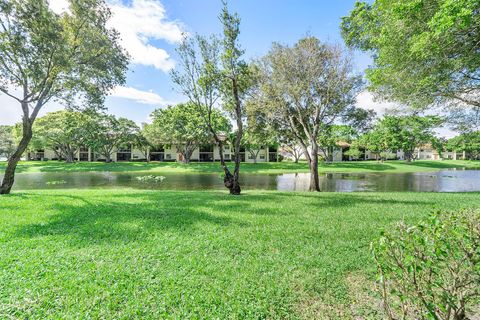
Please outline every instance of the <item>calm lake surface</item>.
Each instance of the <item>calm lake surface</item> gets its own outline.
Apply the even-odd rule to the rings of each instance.
[[[79,172],[77,173],[21,173],[16,175],[14,190],[83,188],[84,189],[103,188],[116,188],[120,187],[140,189],[163,189],[194,190],[215,189],[224,190],[223,181],[220,174],[191,173],[183,174],[90,172]],[[460,170],[456,169],[433,172],[409,173],[328,173],[320,175],[321,191],[337,191],[342,192],[365,191],[378,191],[382,192],[393,191],[453,192],[467,192],[480,191],[480,170]],[[242,189],[256,189],[290,191],[307,191],[309,184],[309,173],[289,174],[244,174],[241,178]],[[141,177],[152,176],[165,176],[164,181],[140,181]]]

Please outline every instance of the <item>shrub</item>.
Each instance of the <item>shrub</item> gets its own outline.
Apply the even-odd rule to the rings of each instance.
[[[467,319],[467,314],[480,305],[480,210],[464,210],[455,213],[445,212],[438,212],[430,216],[428,220],[412,227],[402,223],[388,233],[384,233],[380,239],[372,244],[372,251],[377,265],[379,277],[379,288],[382,296],[384,309],[389,319]]]

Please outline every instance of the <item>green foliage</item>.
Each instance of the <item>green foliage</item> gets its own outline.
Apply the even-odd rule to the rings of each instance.
[[[378,123],[372,130],[363,135],[358,139],[357,144],[365,149],[370,151],[380,156],[381,160],[385,160],[384,156],[387,152],[389,148],[389,142],[386,127]]]
[[[69,111],[65,110],[63,111],[51,112],[40,118],[38,118],[33,127],[33,134],[35,143],[37,148],[45,149],[46,148],[54,150],[57,154],[57,158],[64,159],[68,162],[72,162],[76,151],[86,144],[88,135],[87,126],[87,116],[81,112]]]
[[[34,103],[34,115],[49,99],[61,99],[71,105],[79,106],[85,104],[101,106],[105,94],[116,85],[124,82],[128,61],[125,51],[118,44],[118,33],[105,25],[111,14],[104,2],[100,0],[88,1],[69,1],[69,11],[60,15],[55,14],[50,8],[47,0],[0,0],[0,19],[1,23],[0,36],[0,90],[21,102]],[[10,86],[21,88],[23,92],[22,97],[17,97],[9,90]]]
[[[374,124],[374,120],[376,119],[376,112],[371,109],[364,109],[357,107],[353,106],[348,108],[343,117],[343,122],[348,125],[355,129],[356,132],[361,133],[365,133],[372,129]]]
[[[0,157],[4,157],[8,159],[12,155],[16,148],[16,144],[15,142],[13,130],[13,126],[4,125],[0,125]]]
[[[223,7],[220,19],[223,25],[223,35],[221,42],[223,49],[221,53],[221,62],[220,79],[223,102],[225,110],[229,112],[235,121],[241,120],[245,115],[245,108],[244,101],[253,84],[253,78],[251,74],[252,71],[249,66],[242,58],[245,52],[241,47],[239,40],[240,32],[240,19],[237,13],[229,13],[227,1],[223,1]]]
[[[242,139],[242,144],[250,154],[256,163],[261,148],[278,145],[280,133],[269,123],[268,118],[261,108],[261,106],[254,105],[256,101],[252,100],[248,100],[246,104],[247,126]]]
[[[244,100],[253,83],[250,73],[250,68],[244,61],[242,57],[244,53],[240,46],[239,40],[240,28],[240,20],[237,14],[229,13],[227,1],[223,1],[223,9],[219,18],[223,26],[223,37],[212,36],[208,38],[197,35],[193,38],[185,38],[177,50],[183,71],[176,70],[171,73],[173,81],[180,87],[182,93],[199,109],[203,116],[211,136],[219,147],[221,165],[225,174],[224,183],[232,194],[240,194],[241,190],[239,182],[240,160],[240,147],[243,134],[243,122],[245,114]],[[223,142],[210,121],[218,100],[222,101],[221,106],[235,122],[236,126],[235,136],[233,140],[235,165],[233,175],[224,162],[223,151]]]
[[[106,162],[110,162],[114,150],[122,147],[134,145],[136,137],[139,133],[140,129],[134,121],[124,118],[118,118],[112,115],[108,115],[99,113],[90,113],[86,125],[87,135],[86,144],[99,154],[105,158]]]
[[[433,129],[442,123],[442,119],[435,116],[423,116],[425,117],[415,116],[387,116],[381,121],[380,126],[384,126],[386,135],[388,147],[392,151],[402,149],[407,160],[411,160],[414,156],[413,154],[416,147],[419,147],[423,144],[430,143],[434,138],[434,134]]]
[[[358,147],[359,146],[352,145],[348,150],[344,152],[345,155],[353,158],[354,159],[359,159],[362,157],[363,153]]]
[[[367,77],[370,82],[370,89],[384,98],[395,100],[418,107],[425,107],[434,103],[456,101],[478,109],[480,105],[474,93],[480,89],[480,62],[478,30],[480,26],[479,0],[377,0],[370,4],[364,1],[357,2],[349,16],[342,18],[342,34],[348,46],[371,52],[374,60],[373,66],[367,70]]]
[[[350,143],[357,135],[356,130],[350,126],[346,125],[327,125],[321,130],[319,135],[317,139],[319,147],[322,153],[324,158],[329,161],[333,161],[335,151],[340,148],[339,144],[344,143]]]
[[[231,128],[229,121],[225,118],[219,110],[213,109],[210,113],[208,121],[203,117],[208,113],[206,110],[202,111],[200,107],[192,103],[184,103],[162,109],[155,110],[151,115],[153,120],[152,124],[146,126],[145,131],[146,136],[150,142],[155,145],[166,144],[173,144],[182,155],[185,161],[188,162],[193,151],[202,144],[208,144],[213,142],[211,133],[206,123],[210,123],[215,132],[223,132],[228,133]]]
[[[132,148],[135,148],[141,151],[148,162],[149,160],[148,154],[149,150],[153,146],[150,142],[147,136],[148,135],[147,131],[148,131],[147,125],[145,125],[141,130],[134,133],[132,139]]]
[[[425,116],[423,117],[414,115],[412,116],[386,116],[377,123],[373,130],[369,132],[360,138],[360,144],[370,151],[378,154],[383,153],[382,159],[386,159],[386,155],[397,150],[401,150],[405,153],[405,158],[409,161],[414,158],[414,152],[415,148],[419,147],[423,144],[432,143],[435,139],[433,129],[442,123],[442,119],[435,116]]]
[[[67,0],[69,7],[67,11],[61,14],[56,14],[50,9],[48,0],[0,0],[0,92],[17,101],[22,114],[22,136],[15,151],[11,157],[0,187],[0,194],[9,194],[13,185],[16,165],[29,146],[32,135],[32,125],[44,105],[52,100],[58,100],[70,107],[81,107],[102,108],[105,96],[112,88],[125,82],[125,74],[128,64],[128,57],[119,44],[119,34],[106,26],[111,14],[104,0]]]
[[[480,131],[475,132],[465,133],[448,140],[446,144],[446,149],[450,151],[465,152],[470,159],[478,159],[480,156]]]
[[[319,191],[318,169],[318,139],[324,129],[342,118],[355,102],[356,95],[361,84],[361,79],[353,74],[349,53],[344,51],[341,47],[324,43],[314,37],[307,37],[299,40],[294,46],[287,46],[275,43],[270,51],[264,58],[257,62],[258,82],[256,97],[258,106],[262,106],[269,122],[275,127],[286,128],[294,135],[296,141],[303,149],[312,169],[311,190]]]
[[[402,223],[386,233],[372,245],[374,257],[378,268],[381,292],[386,313],[390,319],[466,319],[471,307],[477,307],[480,299],[480,210],[464,210],[456,212],[440,212],[431,216],[428,220],[412,226]]]

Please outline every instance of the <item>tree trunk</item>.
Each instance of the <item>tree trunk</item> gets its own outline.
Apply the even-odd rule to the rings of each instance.
[[[235,159],[235,166],[233,176],[230,172],[227,167],[227,172],[225,172],[224,183],[224,184],[229,190],[231,195],[240,195],[241,193],[241,188],[239,182],[240,156],[240,141],[241,137],[239,137],[240,134],[237,130],[237,136],[235,140],[235,151],[234,155]]]
[[[234,77],[232,80],[232,88],[235,104],[235,115],[237,127],[237,132],[235,140],[235,165],[234,169],[233,178],[229,186],[230,194],[235,195],[240,195],[241,191],[239,182],[240,162],[240,148],[241,142],[243,135],[243,130],[242,115],[241,104],[238,89],[237,79]]]
[[[25,114],[23,118],[23,123],[22,138],[16,150],[8,160],[8,162],[0,189],[0,194],[9,194],[14,183],[14,177],[16,168],[19,161],[23,153],[25,152],[32,137],[32,124]],[[22,108],[25,109],[25,107],[22,103]],[[28,111],[28,104],[26,107]]]
[[[106,163],[111,163],[112,162],[111,155],[110,153],[109,153],[105,155]]]
[[[258,152],[256,153],[252,153],[251,151],[251,155],[253,159],[253,163],[256,164],[257,162]]]
[[[230,194],[240,194],[241,190],[240,186],[237,182],[238,189],[236,189],[235,184],[234,177],[226,165],[224,158],[223,149],[223,145],[222,141],[218,140],[216,133],[214,132],[212,128],[210,128],[219,149],[220,162],[223,170],[224,170],[224,186],[230,190]],[[233,192],[237,192],[238,193],[233,193]]]
[[[312,154],[310,158],[310,184],[309,191],[315,191],[319,192],[320,190],[319,182],[318,165],[318,148],[314,143],[312,146]]]
[[[194,151],[197,147],[197,144],[188,142],[186,145],[182,146],[177,145],[177,149],[182,156],[182,162],[185,164],[189,164],[190,162],[191,157]]]
[[[406,151],[405,153],[406,161],[409,163],[413,162],[412,161],[412,152]]]
[[[66,159],[66,163],[73,163],[74,161],[74,155],[72,150],[68,149],[67,148],[65,153]]]

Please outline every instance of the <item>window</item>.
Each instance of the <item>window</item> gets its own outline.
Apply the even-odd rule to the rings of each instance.
[[[213,145],[202,145],[204,146],[200,146],[199,151],[200,152],[213,152],[213,147],[214,149]]]
[[[224,157],[225,160],[230,160],[230,154],[225,154]]]
[[[169,160],[171,159],[171,154],[166,154],[165,158]]]
[[[158,152],[164,152],[165,150],[164,146],[163,145],[159,145],[159,146],[152,147],[150,150],[151,153]]]
[[[120,153],[124,152],[128,153],[131,152],[131,146],[123,146],[122,148],[121,146],[117,152],[121,152]]]

